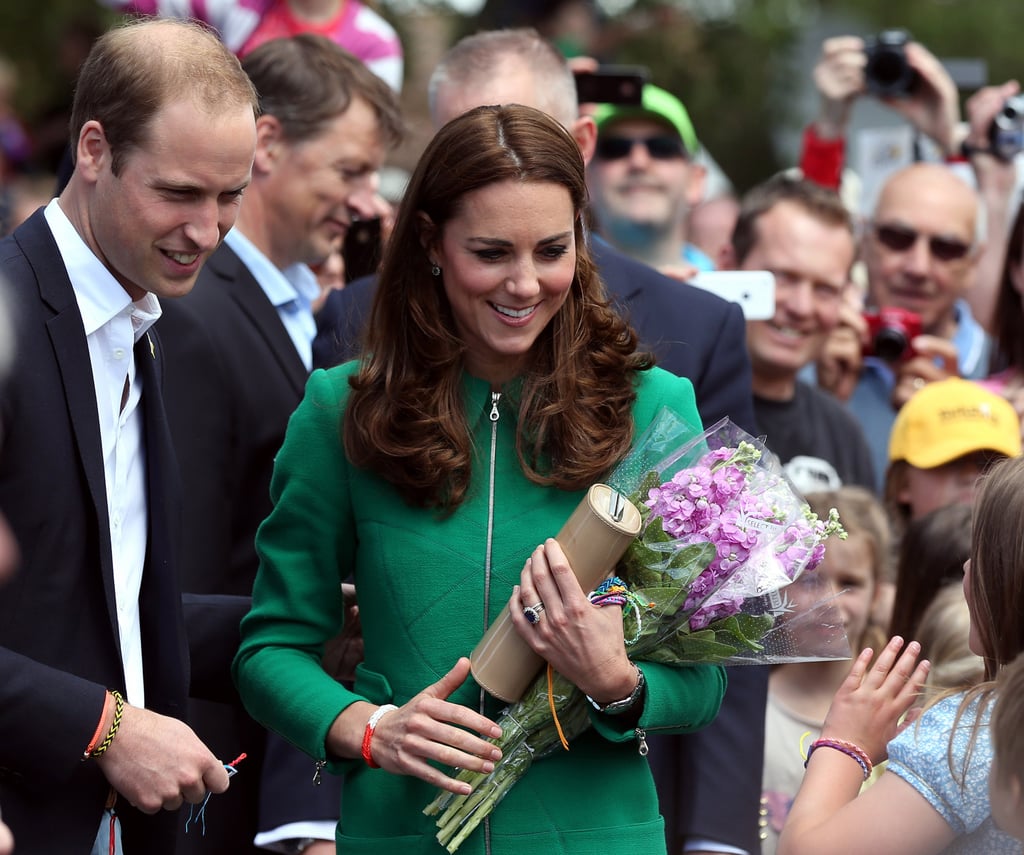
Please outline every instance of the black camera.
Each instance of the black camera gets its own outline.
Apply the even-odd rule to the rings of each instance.
[[[865,38],[865,52],[867,59],[864,71],[866,87],[869,92],[880,97],[907,97],[916,86],[919,78],[918,72],[910,66],[906,58],[905,47],[910,40],[909,33],[901,29],[883,30],[874,37]]]
[[[1024,95],[1015,95],[1007,99],[999,113],[994,118],[989,128],[989,141],[992,154],[1004,161],[1011,161],[1017,153],[1024,149]]]

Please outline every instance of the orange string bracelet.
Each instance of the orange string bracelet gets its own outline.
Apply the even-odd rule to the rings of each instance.
[[[94,733],[83,754],[81,759],[84,761],[90,757],[98,744],[102,733],[103,725],[106,719],[108,710],[113,702],[113,697],[108,690],[105,694],[104,703],[101,714]]]

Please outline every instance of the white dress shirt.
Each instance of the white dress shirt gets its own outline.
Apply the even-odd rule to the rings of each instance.
[[[60,251],[78,302],[89,349],[102,446],[119,637],[127,701],[136,706],[145,706],[145,695],[138,599],[146,556],[148,520],[145,448],[140,404],[142,392],[141,377],[137,377],[133,347],[160,316],[160,305],[152,293],[135,302],[85,243],[56,201],[51,201],[45,210],[45,217]]]

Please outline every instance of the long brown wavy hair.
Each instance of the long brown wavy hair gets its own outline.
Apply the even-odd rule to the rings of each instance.
[[[435,227],[430,240],[439,240],[447,223],[459,213],[465,194],[502,181],[555,183],[568,189],[575,214],[576,269],[569,295],[532,347],[518,387],[517,456],[529,480],[567,490],[582,489],[604,475],[625,453],[632,439],[636,372],[651,367],[651,357],[637,352],[637,336],[610,305],[587,248],[581,213],[587,202],[584,164],[576,142],[562,126],[541,111],[517,105],[475,108],[444,126],[429,144],[411,178],[383,260],[358,372],[350,380],[352,392],[342,423],[344,447],[351,461],[394,484],[410,504],[453,511],[466,497],[471,481],[473,442],[462,395],[465,344],[459,335],[440,277],[433,276],[422,234],[424,214]]]

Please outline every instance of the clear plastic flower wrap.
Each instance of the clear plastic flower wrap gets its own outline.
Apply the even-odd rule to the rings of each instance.
[[[630,650],[631,657],[670,664],[709,662],[734,665],[850,658],[850,650],[832,588],[813,572],[823,557],[828,536],[846,537],[834,510],[826,520],[819,520],[783,472],[779,461],[760,441],[724,419],[689,442],[683,443],[649,468],[629,496],[641,512],[644,527],[623,558],[620,574],[636,596],[647,602],[647,611],[625,610],[626,638],[638,637]],[[676,433],[684,435],[685,427],[671,411],[664,410],[653,425],[660,444]],[[637,476],[631,454],[610,480],[617,489],[628,488]],[[639,448],[651,444],[642,437]]]
[[[725,419],[699,434],[672,411],[664,408],[610,477],[607,483],[636,506],[642,518],[641,533],[631,542],[617,568],[617,598],[591,596],[593,602],[617,602],[623,605],[624,636],[630,658],[680,667],[693,663],[740,665],[850,658],[850,650],[832,586],[813,572],[823,558],[827,536],[846,537],[834,510],[826,521],[818,519],[783,472],[778,460],[761,442]],[[504,734],[493,741],[504,753],[491,775],[461,771],[458,778],[474,786],[470,796],[456,796],[443,790],[423,813],[438,816],[438,839],[452,854],[534,763],[588,729],[592,710],[581,691],[549,668],[497,720]]]

